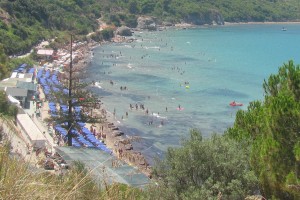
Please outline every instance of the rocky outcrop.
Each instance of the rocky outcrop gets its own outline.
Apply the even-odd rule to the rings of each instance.
[[[224,20],[221,14],[216,10],[210,10],[204,13],[197,12],[187,15],[185,19],[183,20],[187,23],[188,23],[196,25],[224,25]]]
[[[171,27],[169,26],[173,26],[175,25],[171,22],[162,22],[162,26]]]
[[[131,29],[125,26],[123,26],[119,27],[116,31],[116,34],[122,36],[132,36],[132,32]]]
[[[151,17],[147,16],[142,16],[137,19],[138,26],[137,24],[137,28],[139,29],[148,30],[157,30],[157,25],[156,18]]]

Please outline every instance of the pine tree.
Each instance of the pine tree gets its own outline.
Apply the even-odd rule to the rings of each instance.
[[[57,124],[65,124],[61,125],[67,129],[68,146],[72,146],[72,138],[75,136],[71,133],[73,128],[80,128],[77,122],[90,123],[96,123],[101,121],[103,119],[100,117],[92,116],[92,110],[96,108],[100,108],[100,100],[94,95],[89,91],[85,88],[91,84],[83,81],[84,77],[84,66],[81,66],[78,62],[78,60],[72,58],[73,54],[73,37],[71,34],[70,51],[70,65],[64,68],[64,72],[62,77],[61,84],[55,85],[55,87],[59,89],[55,92],[52,92],[52,96],[51,101],[56,102],[55,105],[61,104],[59,105],[64,107],[55,113],[57,114],[51,116],[49,120],[53,121]],[[88,112],[91,111],[91,113]]]
[[[268,80],[264,82],[263,87],[265,91],[265,98],[263,103],[258,101],[250,103],[247,111],[238,110],[234,126],[228,130],[227,134],[231,137],[239,141],[247,141],[252,150],[250,158],[252,168],[254,169],[260,181],[261,189],[262,194],[267,198],[282,199],[300,199],[300,193],[300,134],[300,65],[295,66],[293,62],[291,61],[279,68],[279,74],[271,75]]]

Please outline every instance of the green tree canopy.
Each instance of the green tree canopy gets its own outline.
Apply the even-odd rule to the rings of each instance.
[[[11,55],[18,54],[22,54],[29,51],[32,47],[44,39],[51,39],[57,36],[61,32],[71,32],[78,35],[84,35],[97,30],[99,26],[97,21],[100,17],[108,23],[114,24],[118,26],[125,25],[132,27],[136,27],[136,18],[140,15],[149,15],[154,16],[160,21],[167,21],[176,23],[193,18],[209,19],[212,11],[220,13],[227,22],[240,22],[257,21],[261,22],[268,21],[294,21],[300,19],[300,8],[298,0],[291,0],[287,1],[281,0],[253,0],[249,1],[235,0],[217,0],[213,1],[203,0],[128,0],[59,0],[13,0],[0,0],[0,15],[1,19],[0,26],[0,42],[5,46],[5,53]]]
[[[4,91],[0,91],[0,116],[1,114],[9,116],[16,117],[18,110],[16,106],[10,103],[5,92]]]
[[[163,161],[159,161],[157,166],[154,170],[154,174],[162,180],[159,183],[159,191],[155,194],[165,199],[217,199],[217,197],[221,195],[223,199],[240,199],[250,194],[254,194],[254,192],[258,187],[258,182],[253,172],[250,170],[247,155],[247,150],[241,148],[241,145],[236,142],[225,137],[214,134],[210,139],[204,139],[199,131],[193,129],[190,134],[190,139],[186,140],[181,148],[169,148]]]
[[[261,186],[261,191],[266,198],[283,199],[300,199],[300,131],[300,69],[299,65],[294,65],[293,61],[290,61],[279,68],[278,74],[270,76],[268,80],[264,82],[263,86],[265,91],[265,97],[264,102],[257,101],[250,103],[247,111],[239,110],[236,116],[236,120],[233,127],[228,130],[227,134],[231,137],[239,141],[247,141],[252,150],[250,158],[252,167],[259,178]]]
[[[8,58],[5,53],[4,50],[4,48],[2,44],[0,44],[0,79],[2,79],[6,77],[10,71],[7,66]]]

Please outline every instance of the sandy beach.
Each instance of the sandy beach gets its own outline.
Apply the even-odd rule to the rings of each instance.
[[[113,114],[102,107],[100,102],[100,108],[94,108],[89,114],[102,119],[100,123],[92,124],[86,124],[86,128],[95,133],[96,137],[99,141],[103,141],[109,149],[111,149],[115,157],[125,162],[130,165],[137,167],[138,169],[149,177],[151,176],[151,168],[141,152],[135,151],[131,143],[134,141],[137,142],[141,139],[138,137],[132,137],[126,136],[126,133],[120,132],[115,122]],[[74,69],[79,68],[84,70],[87,66],[87,64],[90,60],[93,53],[93,48],[99,44],[93,43],[86,43],[88,44],[82,45],[74,50],[74,54],[81,55],[77,57],[77,62],[73,64]],[[39,86],[40,99],[44,100],[41,110],[41,116],[42,120],[46,120],[49,116],[49,109],[48,102],[43,93],[43,90]],[[66,144],[60,141],[60,145],[66,145]]]
[[[55,146],[66,146],[67,144],[63,141],[61,137],[57,137],[55,131],[53,124],[47,122],[50,118],[49,109],[49,102],[40,84],[38,84],[39,101],[43,102],[36,106],[34,101],[30,101],[31,107],[32,108],[24,110],[44,135],[47,141],[46,148],[39,150],[34,149],[29,143],[28,139],[22,133],[21,129],[16,126],[11,120],[0,119],[0,125],[2,125],[6,134],[4,141],[10,141],[11,147],[11,153],[20,159],[30,163],[37,168],[44,168],[47,160],[46,155],[50,157],[55,156]],[[141,138],[126,136],[126,133],[120,132],[116,124],[113,114],[101,106],[102,102],[101,102],[99,107],[92,109],[92,111],[88,114],[102,119],[100,123],[90,124],[86,124],[86,127],[93,133],[95,133],[95,137],[106,145],[112,152],[115,158],[132,166],[137,168],[143,173],[149,177],[151,177],[151,168],[141,152],[135,151],[132,142],[138,142]],[[77,42],[78,45],[73,46],[73,64],[73,68],[84,72],[93,55],[93,49],[100,44],[92,41],[90,42]],[[59,48],[57,57],[61,57],[61,59],[56,59],[52,61],[49,61],[41,66],[35,66],[36,70],[43,68],[52,72],[59,70],[58,76],[63,77],[64,69],[68,67],[70,62],[69,46],[66,46],[61,49]],[[122,42],[124,38],[117,37],[112,40],[112,42]],[[56,162],[54,167],[56,172],[61,173],[61,169]],[[65,67],[57,67],[62,64]]]

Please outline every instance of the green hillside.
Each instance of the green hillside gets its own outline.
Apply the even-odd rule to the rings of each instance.
[[[254,199],[262,199],[262,197],[247,197],[248,195],[261,194],[267,199],[278,199],[293,200],[300,199],[300,66],[290,61],[279,68],[278,74],[272,75],[263,83],[264,95],[264,101],[252,101],[246,110],[238,110],[233,127],[229,128],[224,135],[214,135],[208,139],[204,138],[198,130],[191,130],[189,138],[182,141],[182,146],[178,148],[168,148],[164,160],[158,160],[153,169],[154,183],[142,190],[118,184],[99,188],[81,164],[73,168],[67,175],[62,177],[44,173],[33,173],[28,169],[28,165],[11,157],[10,148],[3,140],[4,130],[0,125],[0,199],[181,199],[223,199],[227,200]],[[230,22],[300,21],[300,0],[142,0],[0,0],[0,79],[7,77],[12,69],[21,61],[17,59],[10,59],[7,55],[17,55],[27,52],[36,44],[45,39],[58,38],[58,42],[65,42],[61,38],[70,33],[74,34],[78,37],[83,37],[88,33],[98,29],[98,19],[117,26],[124,25],[134,28],[138,16],[143,15],[155,16],[159,22],[168,22],[172,23],[187,22],[192,18],[200,18],[204,21],[210,17],[212,13],[218,13],[225,21]],[[2,92],[0,98],[0,115],[15,116],[16,108],[10,105]]]
[[[101,17],[106,21],[118,25],[125,24],[131,27],[135,26],[137,16],[142,15],[149,15],[157,17],[161,21],[166,21],[174,23],[183,22],[192,17],[208,18],[210,12],[213,11],[221,14],[225,21],[231,22],[264,21],[295,21],[300,19],[300,4],[298,0],[252,0],[248,1],[236,0],[216,0],[214,1],[204,0],[106,0],[25,0],[0,0],[0,19],[0,43],[4,44],[5,53],[9,55],[20,54],[26,52],[34,45],[43,39],[53,38],[63,31],[68,31],[78,35],[84,35],[98,28],[97,19]]]

